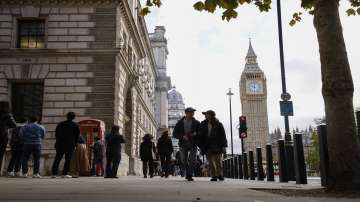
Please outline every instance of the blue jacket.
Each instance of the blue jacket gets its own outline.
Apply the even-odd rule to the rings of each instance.
[[[23,137],[24,144],[41,144],[42,140],[42,138],[43,140],[45,135],[45,131],[44,127],[36,123],[29,123],[22,127],[20,132],[22,137]]]

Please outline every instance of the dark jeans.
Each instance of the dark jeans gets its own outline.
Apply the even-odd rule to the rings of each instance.
[[[153,177],[154,173],[154,164],[152,160],[148,161],[143,161],[143,172],[144,176],[147,176],[148,170],[149,167],[149,173],[150,177]]]
[[[190,178],[192,177],[194,172],[194,168],[196,157],[197,147],[191,144],[187,144],[180,147],[181,156],[181,160],[186,173],[186,178]]]
[[[31,154],[33,157],[34,166],[33,170],[33,174],[39,174],[40,161],[41,151],[41,144],[25,144],[23,148],[22,166],[22,170],[23,174],[27,174],[28,172],[28,162],[30,158]]]
[[[162,171],[165,175],[166,176],[168,176],[170,172],[170,171],[171,155],[160,155],[160,159],[161,163]]]
[[[5,139],[1,139],[0,142],[0,175],[1,173],[2,163],[4,154],[5,154],[6,149],[8,140],[7,138],[3,138]]]
[[[104,174],[103,160],[101,159],[93,159],[92,164],[91,175],[95,176],[96,175],[97,175],[96,169],[96,165],[100,165],[100,168],[101,172],[100,176],[103,176]]]
[[[11,159],[8,166],[7,172],[13,172],[11,171],[18,172],[19,172],[21,167],[21,160],[23,153],[23,152],[22,148],[11,149]],[[15,167],[15,171],[14,169]]]
[[[111,178],[113,178],[117,176],[117,173],[121,158],[119,155],[107,155],[106,170],[106,177]]]
[[[56,154],[52,168],[52,175],[58,175],[59,166],[60,162],[65,154],[65,160],[64,167],[62,173],[62,175],[67,175],[69,171],[70,167],[70,164],[73,152],[75,151],[73,150],[58,150],[57,149]]]

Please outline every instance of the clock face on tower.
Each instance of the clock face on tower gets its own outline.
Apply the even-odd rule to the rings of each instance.
[[[247,81],[247,93],[250,94],[262,94],[263,92],[262,82],[258,81]]]

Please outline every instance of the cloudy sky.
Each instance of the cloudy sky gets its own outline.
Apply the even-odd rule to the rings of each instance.
[[[258,10],[252,6],[245,6],[239,9],[239,18],[228,22],[221,20],[221,13],[211,14],[196,11],[191,7],[196,0],[183,0],[179,1],[163,0],[163,6],[159,9],[154,9],[150,15],[146,17],[149,33],[153,30],[156,25],[165,25],[169,52],[167,64],[168,68],[168,74],[172,79],[172,83],[182,94],[185,99],[185,105],[194,107],[200,111],[210,109],[215,110],[219,119],[223,122],[230,138],[229,109],[229,101],[226,93],[230,87],[235,94],[232,98],[234,137],[236,152],[239,146],[238,135],[236,130],[237,120],[241,113],[241,109],[239,93],[239,79],[244,66],[249,43],[249,36],[251,36],[253,47],[257,55],[260,68],[266,73],[268,90],[268,108],[270,131],[277,127],[284,128],[283,119],[280,115],[279,104],[281,89],[276,8],[272,9],[269,13],[259,14]],[[291,129],[297,127],[301,128],[306,127],[310,124],[314,125],[313,118],[324,116],[324,106],[321,91],[321,84],[320,67],[317,38],[312,22],[312,16],[305,15],[302,22],[294,27],[288,25],[293,12],[300,11],[300,1],[283,1],[282,5],[283,19],[283,28],[286,72],[288,92],[292,95],[295,116],[290,118]],[[360,26],[360,17],[347,17],[345,13],[348,3],[343,3],[340,8],[345,39],[355,87],[354,105],[360,108]],[[199,112],[197,118],[203,119]]]

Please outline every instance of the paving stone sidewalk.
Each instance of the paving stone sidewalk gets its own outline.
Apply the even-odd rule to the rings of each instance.
[[[281,202],[285,201],[298,202],[313,202],[358,201],[360,199],[293,197],[287,197],[250,189],[250,188],[283,189],[292,189],[305,190],[321,188],[318,180],[310,181],[310,185],[297,185],[293,182],[289,183],[276,183],[227,179],[225,182],[210,182],[208,178],[196,178],[194,182],[188,182],[181,178],[175,177],[168,179],[157,178],[149,179],[144,179],[140,177],[121,177],[117,179],[91,178],[61,179],[52,179],[48,178],[36,179],[29,178],[25,179],[19,178],[0,178],[0,201],[13,202],[24,201],[39,202],[43,201],[50,202],[68,201],[75,202],[93,202],[97,201],[106,202],[110,201],[129,202]]]

